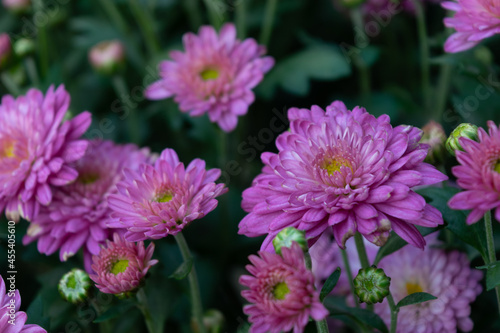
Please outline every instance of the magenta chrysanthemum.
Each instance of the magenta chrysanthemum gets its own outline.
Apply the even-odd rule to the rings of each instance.
[[[107,240],[107,246],[100,251],[98,255],[93,256],[93,261],[92,268],[95,273],[88,276],[96,283],[96,287],[103,293],[117,294],[121,294],[134,291],[141,285],[149,269],[159,261],[157,260],[151,260],[154,250],[154,245],[152,242],[146,249],[142,241],[137,243],[128,242],[117,234],[113,234],[113,242]]]
[[[244,298],[252,304],[244,306],[244,311],[249,317],[251,324],[250,333],[276,333],[293,330],[294,333],[302,332],[307,324],[310,317],[318,321],[323,319],[329,314],[319,300],[319,292],[314,289],[314,276],[306,267],[302,250],[297,243],[293,243],[292,248],[282,248],[282,256],[275,253],[259,252],[259,256],[253,255],[249,256],[252,265],[246,265],[247,270],[253,275],[244,275],[240,277],[239,283],[249,288],[241,293]]]
[[[460,52],[472,48],[484,39],[500,33],[500,8],[497,0],[459,0],[455,1],[448,1],[441,3],[445,9],[456,12],[453,18],[444,18],[444,25],[457,31],[449,37],[444,46],[445,51],[451,53]]]
[[[225,24],[218,35],[214,28],[210,26],[204,26],[200,28],[199,35],[188,33],[184,35],[183,41],[185,52],[175,51],[170,52],[171,61],[165,61],[160,64],[160,73],[161,79],[147,88],[145,95],[150,99],[161,99],[168,98],[173,96],[181,111],[188,112],[193,116],[199,116],[207,112],[211,122],[217,122],[222,129],[227,132],[231,131],[237,126],[237,117],[246,114],[249,106],[254,100],[252,89],[263,79],[263,75],[271,69],[274,64],[272,57],[261,57],[265,52],[265,47],[259,46],[255,40],[250,38],[243,41],[236,39],[236,31],[233,24]]]
[[[205,161],[196,158],[185,169],[184,164],[180,162],[174,150],[166,148],[153,166],[148,164],[142,165],[138,173],[125,168],[125,180],[117,185],[119,193],[109,196],[109,205],[114,211],[115,222],[108,223],[108,226],[118,228],[126,228],[125,238],[130,241],[135,241],[149,239],[157,239],[176,234],[192,221],[201,218],[214,209],[218,203],[215,198],[227,191],[223,184],[216,184],[215,182],[222,172],[218,169],[205,170]]]
[[[106,239],[110,239],[115,229],[108,228],[107,223],[111,221],[112,210],[108,207],[107,199],[110,194],[117,193],[116,185],[123,177],[122,172],[124,168],[137,169],[141,163],[147,162],[149,151],[145,149],[140,150],[134,145],[117,145],[110,141],[91,141],[87,153],[78,161],[70,166],[77,170],[79,175],[75,182],[69,185],[57,188],[54,192],[52,203],[47,207],[42,208],[37,218],[33,220],[23,241],[26,244],[37,240],[39,252],[49,255],[60,249],[60,260],[65,261],[72,256],[83,246],[86,268],[90,273],[91,256],[98,254]]]
[[[21,304],[21,298],[18,290],[7,290],[5,283],[1,275],[0,276],[0,332],[5,333],[47,333],[46,330],[37,325],[31,324],[25,325],[27,318],[26,312],[19,311]],[[9,282],[8,277],[6,282]]]
[[[419,144],[422,133],[419,129],[408,126],[391,127],[387,114],[377,118],[367,113],[364,108],[356,107],[351,113],[342,102],[337,101],[328,106],[325,112],[316,105],[310,110],[293,108],[289,110],[290,130],[280,135],[275,142],[280,153],[262,153],[262,160],[265,165],[261,175],[257,176],[251,187],[243,192],[242,208],[249,213],[239,224],[239,233],[251,237],[268,234],[261,249],[269,249],[272,240],[281,229],[290,226],[306,231],[306,236],[312,244],[328,227],[332,228],[336,240],[343,249],[346,240],[358,231],[373,244],[381,245],[385,243],[391,229],[408,242],[422,248],[426,243],[414,225],[433,227],[443,223],[441,213],[411,189],[415,186],[435,184],[448,178],[432,166],[423,162],[428,150],[428,145]]]
[[[472,210],[467,219],[467,223],[471,224],[479,221],[487,211],[495,209],[495,219],[500,222],[500,133],[499,129],[492,121],[488,121],[489,134],[483,129],[479,127],[478,134],[479,142],[463,137],[458,140],[464,151],[456,150],[456,157],[460,164],[452,168],[452,172],[457,178],[458,185],[466,190],[457,194],[451,198],[448,204],[452,209],[463,210]]]
[[[91,119],[90,113],[85,112],[68,121],[63,122],[70,102],[70,95],[61,86],[56,90],[51,86],[45,96],[40,91],[32,89],[24,96],[15,99],[9,95],[3,97],[0,109],[0,212],[4,210],[8,218],[17,221],[20,215],[27,219],[34,219],[39,212],[40,206],[48,206],[52,200],[52,186],[63,186],[75,180],[78,175],[77,171],[68,164],[79,159],[84,155],[88,142],[79,138],[87,129],[90,125]]]

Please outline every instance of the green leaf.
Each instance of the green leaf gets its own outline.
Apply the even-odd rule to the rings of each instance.
[[[50,326],[50,318],[44,315],[44,304],[43,297],[42,293],[38,293],[38,294],[29,306],[26,312],[28,318],[27,320],[27,324],[36,324],[44,328],[49,332]]]
[[[402,307],[420,303],[436,299],[438,298],[430,294],[423,292],[416,292],[405,297],[401,300],[400,300],[396,306],[397,310],[398,309]]]
[[[169,278],[173,278],[179,280],[181,280],[187,277],[187,276],[191,271],[193,264],[193,260],[191,259],[189,260],[184,262],[177,268],[175,272],[170,275]]]
[[[493,289],[497,286],[500,285],[500,261],[496,261],[496,262],[481,266],[476,267],[476,269],[485,269],[487,270],[486,275],[486,287],[488,291]]]
[[[336,285],[340,277],[341,271],[340,267],[337,267],[337,268],[328,278],[324,284],[320,292],[320,301],[322,302],[327,295],[331,292]]]
[[[134,303],[125,301],[123,301],[110,308],[101,315],[96,318],[93,322],[94,323],[98,323],[113,319],[119,316],[121,316],[128,310],[134,306]]]

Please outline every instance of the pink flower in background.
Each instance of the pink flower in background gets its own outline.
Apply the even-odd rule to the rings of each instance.
[[[114,211],[113,215],[116,219],[108,224],[109,227],[120,228],[126,228],[125,238],[130,241],[135,241],[149,239],[157,239],[176,234],[191,222],[204,216],[215,208],[218,202],[215,198],[227,191],[223,184],[215,184],[221,173],[219,169],[205,170],[205,161],[196,158],[185,169],[184,164],[180,162],[175,151],[171,149],[165,149],[153,166],[148,164],[142,165],[138,173],[125,168],[125,179],[117,185],[119,194],[109,195],[109,205]]]
[[[455,1],[448,1],[441,3],[445,9],[456,12],[453,17],[444,19],[444,25],[457,31],[449,37],[444,46],[445,51],[451,53],[460,52],[472,48],[484,39],[500,33],[500,7],[497,0],[459,0]]]
[[[249,320],[252,324],[249,333],[263,333],[267,332],[276,333],[292,330],[296,333],[303,331],[308,322],[310,317],[317,321],[325,318],[329,314],[319,300],[319,292],[314,289],[314,276],[306,267],[302,250],[297,243],[293,243],[291,248],[282,248],[282,256],[275,253],[259,252],[259,256],[254,255],[248,256],[252,264],[245,266],[251,275],[244,275],[240,277],[239,283],[249,288],[241,293],[244,298],[252,304],[244,306],[244,312],[249,316]]]
[[[13,11],[14,12],[22,12],[27,10],[31,5],[31,0],[2,0],[2,4],[5,8]]]
[[[328,228],[332,228],[337,243],[343,248],[347,239],[358,232],[371,242],[380,246],[386,242],[391,229],[412,245],[423,248],[425,241],[414,225],[433,227],[443,223],[441,213],[411,189],[416,186],[436,184],[448,178],[432,166],[423,162],[429,146],[418,143],[423,133],[419,129],[409,126],[392,127],[386,114],[377,119],[358,106],[350,112],[342,102],[336,101],[326,108],[326,113],[316,105],[311,110],[293,108],[289,110],[290,130],[280,135],[275,142],[279,153],[262,153],[262,160],[265,165],[260,175],[255,178],[252,187],[243,192],[242,208],[249,213],[239,224],[239,233],[251,237],[268,234],[261,249],[270,249],[272,240],[279,231],[289,226],[306,231],[306,236],[312,244]]]
[[[25,312],[19,311],[21,304],[21,299],[18,289],[13,292],[7,291],[5,283],[1,275],[0,276],[0,332],[5,333],[47,333],[46,330],[37,325],[31,324],[24,324],[27,320],[27,316]],[[13,319],[9,316],[14,312],[15,319],[13,321],[14,325],[8,322]]]
[[[452,209],[463,210],[472,210],[467,218],[467,224],[477,223],[487,211],[495,209],[495,219],[500,222],[500,133],[499,129],[492,121],[488,121],[489,134],[483,129],[479,127],[478,134],[479,142],[463,137],[458,140],[464,151],[456,150],[456,156],[460,165],[452,168],[452,172],[457,178],[457,185],[466,190],[457,194],[451,198],[448,204]]]
[[[109,75],[114,74],[124,64],[125,60],[125,51],[124,46],[121,41],[117,40],[112,40],[110,41],[104,41],[99,43],[92,47],[89,53],[89,59],[90,63],[95,70],[101,73]]]
[[[181,111],[189,112],[191,116],[200,116],[207,113],[210,120],[217,123],[226,133],[231,131],[237,126],[237,117],[246,114],[249,106],[254,100],[252,89],[263,79],[263,75],[271,69],[275,61],[270,57],[262,57],[265,52],[265,48],[258,45],[256,41],[250,38],[243,41],[236,39],[236,31],[233,24],[225,24],[221,29],[219,35],[212,26],[201,26],[198,36],[192,33],[185,34],[183,40],[185,52],[173,51],[169,54],[172,60],[164,61],[160,64],[160,73],[161,79],[147,88],[145,94],[147,98],[156,100],[173,97],[178,104]]]
[[[52,195],[53,187],[64,186],[74,181],[78,175],[77,170],[69,164],[83,157],[87,148],[88,142],[80,138],[90,125],[91,117],[90,112],[84,112],[70,120],[63,121],[70,103],[70,96],[61,85],[56,91],[52,85],[44,96],[40,91],[33,89],[29,90],[27,94],[16,99],[9,95],[3,96],[0,111],[0,211],[5,210],[7,218],[17,221],[20,216],[30,220],[36,218],[41,206],[48,206],[52,201]]]
[[[154,245],[152,242],[146,249],[143,242],[135,243],[126,241],[117,234],[113,234],[113,242],[107,240],[107,246],[100,251],[98,255],[94,255],[92,267],[95,273],[88,276],[96,283],[96,287],[103,293],[120,294],[135,291],[142,283],[149,269],[159,261],[157,260],[151,260],[154,250]]]
[[[117,145],[110,141],[91,141],[87,152],[84,157],[70,166],[77,170],[79,175],[75,182],[63,187],[59,187],[54,190],[52,203],[46,207],[42,207],[37,218],[32,221],[23,240],[26,244],[37,240],[39,252],[49,255],[60,249],[60,260],[65,261],[76,253],[83,245],[86,270],[91,273],[91,256],[99,253],[100,245],[104,244],[106,239],[110,239],[115,229],[108,228],[107,223],[111,221],[111,210],[108,206],[107,200],[110,194],[117,193],[116,184],[124,178],[122,172],[125,167],[136,170],[141,163],[147,162],[149,154],[147,149],[140,150],[134,145]]]

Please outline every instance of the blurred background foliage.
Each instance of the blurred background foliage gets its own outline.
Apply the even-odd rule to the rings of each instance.
[[[147,146],[157,153],[167,147],[174,148],[185,163],[197,157],[205,159],[209,166],[223,169],[223,180],[231,190],[222,197],[218,208],[186,230],[185,235],[195,255],[205,309],[216,308],[223,312],[226,322],[224,332],[246,331],[247,326],[237,278],[244,272],[248,254],[258,251],[262,238],[251,239],[237,235],[237,225],[244,215],[240,205],[242,191],[249,186],[262,167],[259,157],[263,151],[275,151],[274,140],[279,133],[287,129],[286,110],[291,106],[308,108],[314,104],[325,107],[338,98],[351,108],[359,104],[375,115],[389,114],[394,125],[407,124],[421,127],[432,119],[442,124],[448,134],[460,122],[469,122],[484,127],[488,119],[500,122],[499,37],[491,38],[472,50],[458,54],[443,54],[442,46],[448,34],[441,23],[446,12],[437,4],[425,4],[426,25],[429,45],[430,97],[426,103],[421,77],[421,58],[416,16],[402,11],[383,23],[368,15],[365,22],[375,22],[378,33],[372,33],[361,47],[354,42],[361,37],[354,33],[348,10],[335,0],[296,0],[278,1],[269,36],[268,53],[276,59],[275,67],[255,90],[257,98],[246,116],[239,118],[238,128],[230,134],[223,133],[205,117],[193,118],[180,112],[174,101],[148,101],[143,98],[143,89],[158,78],[157,66],[173,49],[182,49],[182,35],[189,31],[196,31],[200,24],[222,25],[226,21],[237,21],[239,36],[266,40],[265,24],[268,1],[260,0],[78,0],[33,0],[33,11],[19,15],[0,9],[0,32],[7,32],[14,43],[23,37],[36,44],[32,55],[11,59],[7,73],[23,95],[31,86],[45,91],[51,85],[64,84],[72,96],[71,111],[73,115],[89,109],[93,115],[93,125],[86,138],[101,138]],[[61,276],[72,268],[81,266],[81,256],[60,264],[57,255],[49,257],[38,254],[35,243],[25,247],[20,243],[28,223],[24,222],[17,226],[17,287],[22,291],[22,310],[28,309],[30,322],[42,324],[53,332],[95,332],[99,323],[94,323],[97,317],[113,319],[109,322],[117,333],[145,331],[143,319],[131,302],[121,302],[100,293],[94,296],[101,313],[95,314],[87,304],[78,307],[63,302],[57,292],[57,283]],[[155,316],[168,332],[190,332],[189,322],[190,314],[186,282],[168,278],[183,261],[172,238],[156,241],[155,256],[161,263],[153,267],[145,287]],[[97,42],[119,39],[126,47],[126,66],[116,76],[105,76],[94,72],[88,61],[88,52]],[[487,332],[495,324],[488,314],[495,305],[491,292],[480,296],[473,306],[472,317],[475,323],[475,332]],[[476,266],[483,264],[481,258],[454,234],[444,232],[448,246],[468,250]],[[360,88],[360,70],[355,61],[361,60],[370,73],[369,90]],[[5,237],[0,240],[1,254],[6,252]],[[445,166],[448,171],[454,161],[448,156]],[[1,222],[0,229],[2,236],[6,234],[6,223]],[[0,85],[0,94],[9,93],[5,85]],[[6,271],[3,258],[0,262],[1,272]]]

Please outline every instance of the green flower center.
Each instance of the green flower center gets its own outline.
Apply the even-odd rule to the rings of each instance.
[[[201,78],[205,81],[217,79],[219,76],[219,72],[216,70],[211,68],[207,68],[201,72],[200,73]]]
[[[71,289],[75,289],[77,285],[77,282],[74,275],[71,275],[68,279],[67,284],[67,288]]]
[[[172,200],[173,196],[170,192],[166,192],[161,194],[160,194],[154,199],[156,202],[161,203],[170,202]]]
[[[0,157],[5,157],[10,158],[15,156],[14,151],[14,146],[13,142],[6,142],[8,143],[4,145],[0,151]]]
[[[408,295],[419,292],[423,292],[423,290],[421,286],[417,283],[407,282],[406,284],[406,288]]]
[[[83,173],[79,175],[78,180],[79,183],[86,185],[95,183],[100,177],[99,178],[99,174],[95,173]]]
[[[116,260],[118,261],[114,262],[110,270],[112,274],[116,275],[123,272],[127,269],[129,264],[129,260]]]
[[[286,283],[285,282],[281,282],[277,284],[276,284],[273,289],[273,294],[275,298],[279,300],[283,300],[290,291]]]
[[[322,166],[328,173],[331,177],[335,172],[340,172],[342,166],[350,168],[352,172],[352,167],[348,160],[340,157],[338,158],[329,158],[325,159],[324,163]]]
[[[494,166],[494,171],[497,171],[495,172],[500,173],[500,159],[499,159]]]

